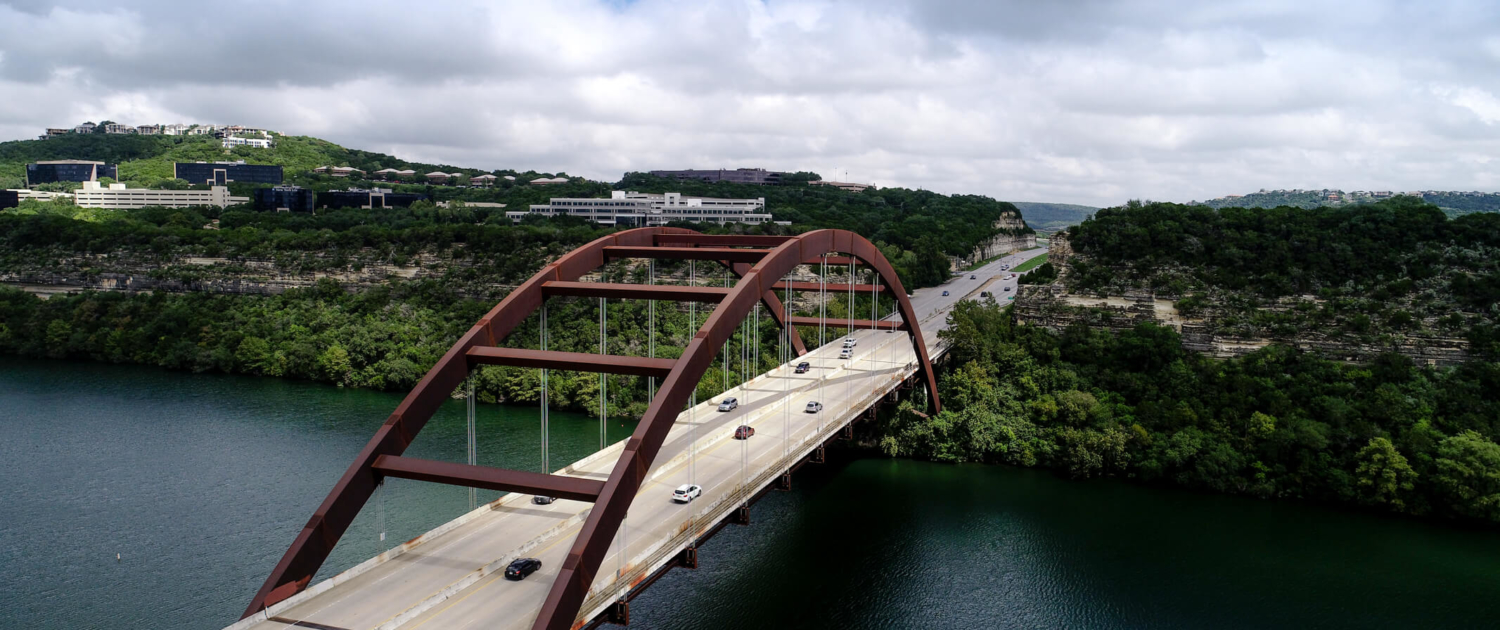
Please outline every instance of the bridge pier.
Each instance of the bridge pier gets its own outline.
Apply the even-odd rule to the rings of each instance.
[[[611,606],[606,614],[606,622],[617,625],[628,626],[630,622],[629,609],[629,601],[621,600],[616,602]]]
[[[696,546],[694,545],[685,548],[679,555],[677,565],[685,568],[694,569],[698,569],[698,562]]]
[[[792,471],[789,470],[781,475],[774,486],[777,491],[789,491],[792,489],[791,478]]]
[[[822,464],[826,463],[826,459],[825,446],[821,444],[810,454],[808,461],[815,464]]]

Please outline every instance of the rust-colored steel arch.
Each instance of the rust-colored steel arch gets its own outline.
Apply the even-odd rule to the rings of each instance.
[[[246,618],[305,589],[384,476],[499,490],[564,497],[595,503],[536,620],[535,628],[570,628],[612,539],[675,419],[720,349],[758,301],[766,304],[779,324],[786,325],[775,290],[808,290],[807,285],[779,281],[799,264],[815,262],[826,253],[845,253],[873,268],[896,297],[902,323],[879,322],[880,327],[909,330],[933,413],[940,409],[932,368],[913,310],[892,268],[875,246],[852,232],[825,229],[793,237],[773,237],[704,235],[680,228],[639,228],[606,236],[563,255],[513,291],[463,336],[424,377],[372,437],[309,520],[245,610]],[[660,387],[606,482],[585,479],[402,457],[402,453],[474,366],[485,364],[538,367],[664,377]],[[495,347],[554,294],[719,303],[677,360],[512,349]],[[739,278],[733,289],[575,282],[612,259],[634,257],[705,260],[727,265]],[[878,323],[859,320],[828,320],[836,327],[871,327]],[[790,326],[812,323],[793,317]]]

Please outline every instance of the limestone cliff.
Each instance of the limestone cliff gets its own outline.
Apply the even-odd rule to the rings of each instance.
[[[1193,316],[1184,316],[1177,308],[1176,296],[1161,295],[1149,290],[1132,290],[1114,294],[1072,294],[1064,283],[1074,254],[1064,232],[1059,232],[1049,242],[1049,260],[1059,269],[1059,279],[1051,285],[1021,285],[1013,305],[1017,321],[1059,331],[1074,323],[1081,322],[1095,329],[1123,330],[1142,322],[1152,322],[1171,327],[1180,333],[1184,348],[1218,358],[1231,358],[1244,355],[1274,343],[1292,346],[1333,360],[1355,362],[1368,361],[1383,353],[1395,353],[1410,357],[1417,365],[1446,366],[1458,364],[1470,359],[1469,344],[1465,339],[1430,335],[1389,335],[1376,340],[1361,340],[1334,331],[1302,330],[1290,334],[1250,336],[1220,334],[1220,322],[1225,314],[1212,307],[1203,308]],[[1297,308],[1301,299],[1289,298],[1267,305],[1264,310],[1277,311]]]
[[[1035,234],[1026,224],[1020,215],[1014,212],[1006,212],[995,222],[994,227],[1003,231],[977,249],[974,255],[974,260],[984,260],[1012,252],[1036,247],[1036,239]]]

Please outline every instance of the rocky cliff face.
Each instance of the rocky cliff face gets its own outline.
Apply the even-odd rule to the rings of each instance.
[[[1144,321],[1175,328],[1180,334],[1184,348],[1218,358],[1238,357],[1275,343],[1294,347],[1333,360],[1366,363],[1382,353],[1394,353],[1409,357],[1418,365],[1449,366],[1467,361],[1471,357],[1467,339],[1411,335],[1393,336],[1382,342],[1360,341],[1316,331],[1304,331],[1288,336],[1237,337],[1217,334],[1213,309],[1206,309],[1201,317],[1185,317],[1177,311],[1175,296],[1162,296],[1149,291],[1126,291],[1119,295],[1079,295],[1070,293],[1064,283],[1072,251],[1064,233],[1058,233],[1049,244],[1049,259],[1059,270],[1059,280],[1051,285],[1020,286],[1014,304],[1017,321],[1044,327],[1057,332],[1079,321],[1095,329],[1124,330]]]
[[[1018,213],[1006,212],[995,222],[994,227],[1008,231],[998,235],[982,246],[975,253],[975,260],[982,260],[1006,254],[1012,252],[1036,247],[1036,238],[1034,233],[1020,233],[1029,229]]]

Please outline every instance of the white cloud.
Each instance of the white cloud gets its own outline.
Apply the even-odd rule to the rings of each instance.
[[[1307,2],[1115,2],[1037,3],[1014,0],[873,0],[862,3],[646,0],[619,5],[588,0],[426,3],[268,2],[221,5],[162,0],[122,7],[100,1],[0,5],[0,138],[32,138],[43,128],[106,118],[134,124],[187,121],[249,124],[322,137],[350,146],[452,165],[546,169],[612,181],[629,169],[756,166],[784,170],[846,171],[852,179],[1009,199],[1114,204],[1133,197],[1184,201],[1271,187],[1500,189],[1490,156],[1500,153],[1500,14],[1490,2],[1354,3]]]

